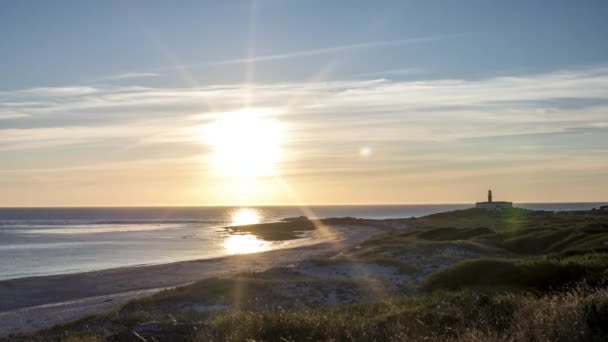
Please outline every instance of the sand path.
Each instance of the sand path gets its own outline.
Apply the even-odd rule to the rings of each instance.
[[[382,228],[367,226],[343,226],[339,227],[327,227],[334,233],[322,242],[311,245],[252,254],[238,255],[212,259],[187,261],[157,265],[119,268],[92,272],[62,275],[14,279],[0,282],[0,337],[19,332],[27,332],[80,318],[84,316],[109,310],[131,299],[151,294],[160,290],[190,283],[197,280],[212,277],[223,277],[246,271],[262,271],[273,267],[290,265],[312,258],[333,255],[345,248],[359,243],[378,233],[382,232]]]

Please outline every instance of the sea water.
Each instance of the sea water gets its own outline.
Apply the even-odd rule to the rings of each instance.
[[[313,243],[318,241],[315,233],[305,234],[296,240],[273,242],[260,240],[254,236],[240,236],[236,239],[226,227],[231,225],[275,221],[288,217],[303,216],[320,218],[349,216],[374,219],[416,217],[446,211],[469,208],[469,204],[451,204],[444,205],[328,206],[296,207],[292,206],[254,207],[165,207],[143,208],[0,208],[0,280],[25,277],[92,271],[117,267],[156,264],[179,261],[220,257],[236,253],[261,251]],[[517,205],[525,208],[537,210],[581,210],[599,207],[599,203],[538,203]]]

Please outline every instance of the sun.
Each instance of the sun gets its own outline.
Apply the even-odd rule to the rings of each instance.
[[[277,164],[280,159],[281,146],[283,142],[284,125],[272,116],[277,111],[255,108],[246,108],[238,111],[219,113],[215,121],[205,127],[205,136],[208,143],[212,148],[212,162],[214,169],[219,175],[229,177],[252,177],[267,176],[275,174]]]

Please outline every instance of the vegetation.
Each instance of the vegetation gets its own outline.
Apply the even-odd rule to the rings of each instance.
[[[422,294],[413,298],[384,302],[296,312],[280,310],[257,312],[243,312],[221,315],[210,320],[209,328],[198,336],[204,340],[239,341],[249,340],[272,341],[326,340],[351,341],[428,340],[443,341],[447,340],[462,341],[476,340],[483,341],[533,340],[538,341],[575,340],[604,341],[608,335],[605,323],[608,316],[608,292],[604,290],[593,290],[586,288],[576,288],[562,293],[550,294],[540,297],[528,294],[512,294],[490,297],[477,295],[471,292]]]
[[[277,241],[288,240],[297,238],[300,232],[314,230],[316,227],[314,222],[305,217],[296,217],[294,218],[287,218],[277,222],[235,226],[228,227],[226,228],[233,232],[244,233],[249,233],[257,236],[262,239],[269,241]]]
[[[396,229],[372,238],[331,258],[314,260],[288,268],[280,268],[223,279],[209,279],[132,302],[110,314],[85,319],[37,333],[39,339],[93,339],[136,340],[140,338],[151,340],[252,341],[375,341],[398,340],[463,341],[608,341],[608,252],[608,211],[590,211],[550,213],[513,209],[497,211],[470,209],[416,218],[375,222]],[[330,224],[339,224],[341,219],[336,219]]]
[[[455,290],[465,288],[478,288],[482,289],[495,288],[531,290],[540,290],[557,289],[580,282],[585,281],[596,286],[602,284],[608,273],[608,254],[589,254],[561,258],[553,257],[542,257],[518,259],[476,259],[463,262],[432,274],[427,281],[425,287],[430,290],[437,289],[446,289]]]

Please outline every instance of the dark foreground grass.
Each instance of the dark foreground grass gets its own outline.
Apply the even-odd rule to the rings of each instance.
[[[244,312],[221,315],[210,320],[207,328],[198,334],[197,340],[240,341],[397,341],[401,340],[432,341],[468,341],[472,340],[485,341],[605,341],[608,337],[608,291],[579,287],[567,291],[539,296],[528,294],[512,294],[489,296],[481,296],[469,291],[463,292],[437,293],[389,302],[296,312],[278,310],[261,312]]]
[[[286,310],[279,308],[271,310],[232,312],[202,316],[197,320],[193,318],[199,328],[188,336],[173,334],[169,331],[155,336],[135,335],[129,332],[110,336],[107,330],[94,328],[95,319],[85,320],[78,325],[64,326],[31,338],[31,340],[86,341],[96,340],[149,341],[358,341],[576,341],[606,341],[608,337],[608,293],[606,289],[578,286],[560,291],[540,295],[525,292],[482,295],[470,290],[451,292],[438,291],[407,298],[395,298],[389,301],[305,310]]]

